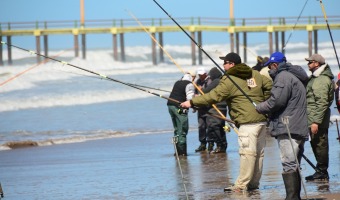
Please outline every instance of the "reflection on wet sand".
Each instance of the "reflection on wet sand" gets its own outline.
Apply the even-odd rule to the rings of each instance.
[[[184,180],[187,190],[188,199],[284,199],[285,195],[285,190],[281,174],[282,173],[282,169],[279,152],[276,140],[270,137],[267,137],[267,141],[264,162],[264,167],[259,190],[249,191],[242,193],[234,193],[223,192],[223,188],[233,184],[237,177],[239,169],[239,163],[238,146],[229,146],[226,154],[210,154],[206,152],[196,153],[192,153],[187,157],[181,157],[180,161],[184,176]],[[325,199],[324,197],[315,197],[324,194],[331,193],[330,188],[332,188],[339,193],[339,171],[330,170],[333,175],[329,183],[327,182],[304,182],[306,189],[308,199]],[[176,165],[178,193],[178,199],[187,199],[186,193],[184,191],[183,180],[181,178],[177,163]],[[302,161],[301,167],[303,177],[314,171],[306,162]],[[309,156],[312,161],[313,159],[312,154],[310,150],[308,141],[304,147],[308,150],[304,153]],[[301,191],[301,197],[306,199],[306,195],[303,189]],[[229,138],[231,141],[235,139],[234,135],[233,137]],[[339,164],[339,159],[335,162]]]

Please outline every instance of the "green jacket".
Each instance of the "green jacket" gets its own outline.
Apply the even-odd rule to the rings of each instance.
[[[307,104],[308,126],[309,126],[313,123],[319,124],[319,128],[328,128],[330,120],[330,107],[333,101],[334,97],[334,85],[333,81],[334,77],[330,68],[328,64],[324,64],[314,71],[308,82],[307,87]]]
[[[262,114],[259,114],[255,109],[255,107],[247,98],[230,80],[225,74],[221,79],[219,85],[208,93],[201,96],[194,97],[191,102],[194,106],[205,106],[217,103],[222,101],[226,101],[229,109],[229,114],[232,120],[235,121],[237,126],[244,124],[251,123],[262,122],[266,121],[266,117]],[[227,72],[232,80],[249,96],[251,100],[257,104],[264,101],[270,97],[270,93],[272,85],[272,81],[267,78],[263,76],[257,71],[252,69],[245,64],[241,63],[229,69]]]

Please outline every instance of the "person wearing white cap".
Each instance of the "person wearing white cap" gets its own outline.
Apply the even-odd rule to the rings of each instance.
[[[174,101],[168,100],[167,104],[169,113],[171,117],[174,129],[174,136],[177,137],[176,148],[177,152],[179,156],[187,156],[187,147],[186,136],[188,132],[189,127],[188,116],[188,110],[180,108],[178,104]],[[182,102],[186,100],[190,100],[194,95],[194,87],[192,83],[192,77],[190,73],[186,73],[183,77],[174,84],[173,88],[169,97],[170,99],[174,99],[180,102]],[[176,156],[176,151],[175,154]]]
[[[334,97],[334,84],[333,82],[334,76],[329,65],[325,61],[324,57],[319,54],[314,54],[310,57],[305,59],[308,63],[308,67],[312,74],[308,82],[307,87],[307,103],[308,121],[308,125],[310,129],[311,139],[310,143],[317,162],[317,166],[322,172],[316,172],[312,175],[308,176],[305,179],[308,181],[321,180],[327,180],[328,182],[329,177],[327,169],[329,164],[329,154],[328,135],[328,131],[330,120],[330,113],[331,115],[330,107],[332,104]]]
[[[201,152],[206,150],[206,144],[209,142],[208,151],[212,151],[214,143],[212,139],[213,138],[209,138],[207,134],[208,134],[207,127],[208,129],[207,120],[207,115],[206,115],[209,109],[208,107],[203,107],[197,112],[198,122],[198,135],[200,144],[198,148],[194,150],[196,151],[194,152]],[[201,67],[197,69],[197,73],[198,78],[196,82],[196,85],[202,89],[206,88],[208,84],[210,84],[211,81],[207,73],[207,70],[203,67]],[[198,90],[196,88],[196,94],[198,95],[200,94]],[[211,139],[212,141],[208,141]]]

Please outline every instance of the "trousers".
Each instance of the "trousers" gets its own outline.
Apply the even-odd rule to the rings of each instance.
[[[305,141],[301,139],[302,140],[294,139],[292,137],[292,145],[291,143],[288,135],[281,135],[277,137],[278,144],[280,151],[280,155],[281,161],[283,168],[283,173],[289,173],[296,172],[298,168],[298,164],[302,161],[301,160],[304,150],[304,145]],[[298,163],[296,163],[295,155],[298,159]],[[293,149],[294,147],[295,154],[294,155]],[[293,144],[293,148],[292,147]]]
[[[258,188],[260,183],[260,179],[262,175],[263,163],[264,154],[264,150],[266,143],[266,122],[261,122],[257,123],[253,123],[240,125],[238,139],[239,148],[240,162],[239,176],[235,182],[235,186],[244,189],[254,189]]]

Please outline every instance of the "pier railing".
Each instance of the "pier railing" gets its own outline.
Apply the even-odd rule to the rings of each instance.
[[[273,52],[275,43],[275,51],[279,51],[279,33],[281,33],[281,48],[284,52],[285,34],[286,31],[297,30],[308,32],[308,51],[311,56],[313,49],[316,54],[318,50],[318,30],[327,31],[327,26],[323,16],[303,16],[297,21],[298,17],[247,18],[237,18],[233,19],[225,18],[201,17],[174,17],[178,23],[196,39],[198,44],[203,45],[202,40],[202,32],[205,31],[223,32],[230,35],[230,51],[239,53],[240,49],[239,33],[243,33],[243,61],[247,62],[247,56],[246,52],[247,46],[247,32],[267,32],[269,37],[269,55]],[[6,36],[7,43],[11,45],[11,37],[16,36],[35,36],[36,40],[36,51],[39,55],[41,51],[41,45],[40,38],[43,37],[44,56],[48,56],[48,36],[56,34],[70,35],[74,37],[74,45],[75,57],[79,57],[79,51],[81,46],[82,57],[86,59],[86,34],[111,34],[113,42],[113,59],[125,62],[124,33],[145,32],[134,19],[98,19],[96,20],[87,20],[82,24],[77,20],[51,21],[17,22],[0,22],[0,40]],[[177,32],[182,30],[168,18],[140,18],[139,20],[154,37],[157,33],[161,45],[163,45],[163,33],[170,32]],[[196,66],[196,54],[198,54],[198,62],[202,65],[202,55],[198,48],[195,48],[195,44],[191,41],[192,57],[192,64]],[[340,30],[340,16],[328,16],[328,22],[331,29]],[[155,66],[157,63],[156,43],[152,40],[152,61]],[[12,64],[11,46],[7,45],[8,65]],[[0,44],[0,65],[4,65],[3,58],[3,46]],[[163,51],[159,50],[159,63],[164,61]],[[118,51],[118,40],[119,38],[120,51]],[[81,36],[81,45],[79,45],[79,36]],[[37,56],[37,61],[40,62],[40,56]],[[236,45],[236,51],[233,50]]]
[[[261,18],[237,18],[233,19],[225,18],[203,17],[183,17],[179,18],[175,18],[178,23],[182,25],[224,26],[247,26],[270,25],[291,25],[297,23],[297,17],[283,17]],[[81,28],[82,26],[79,20],[65,20],[61,21],[41,21],[19,22],[0,22],[0,31],[11,30],[28,30],[37,29],[76,28]],[[139,25],[134,19],[99,19],[95,20],[86,20],[83,27],[90,28],[101,27],[105,28],[112,27],[134,27]],[[174,25],[173,21],[168,18],[140,18],[139,20],[143,25],[148,26],[170,26]],[[325,22],[323,16],[304,16],[299,18],[298,24],[324,24]],[[340,16],[328,16],[328,22],[331,24],[335,23],[338,24],[340,23]]]

